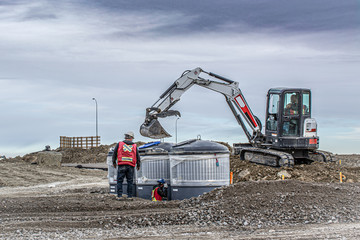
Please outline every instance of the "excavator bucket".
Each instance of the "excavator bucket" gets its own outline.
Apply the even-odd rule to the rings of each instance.
[[[154,139],[158,139],[162,138],[171,137],[171,135],[161,126],[160,122],[156,119],[152,119],[148,124],[144,123],[141,125],[140,130],[140,134],[145,137],[153,138]]]

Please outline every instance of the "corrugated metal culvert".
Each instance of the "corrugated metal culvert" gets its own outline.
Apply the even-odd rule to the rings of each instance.
[[[141,158],[141,169],[137,173],[137,184],[151,184],[155,185],[159,179],[163,178],[168,184],[170,180],[169,155],[171,151],[173,144],[169,143],[159,142],[153,142],[155,143],[146,144],[140,147],[139,151]]]
[[[151,199],[151,194],[153,186],[159,184],[156,182],[160,179],[164,179],[168,184],[170,181],[170,169],[169,152],[171,152],[173,143],[157,142],[149,143],[139,147],[139,151],[141,159],[141,166],[140,170],[136,172],[136,177],[137,193],[138,197],[147,199]],[[170,196],[167,198],[170,199]]]
[[[173,146],[172,150],[169,154],[170,158],[170,175],[171,193],[172,199],[182,199],[199,196],[206,192],[208,192],[217,187],[229,185],[230,181],[230,168],[229,164],[230,154],[228,148],[221,144],[215,142],[196,139],[186,141]]]
[[[141,158],[141,166],[140,170],[135,172],[136,193],[138,197],[150,200],[152,189],[159,179],[163,179],[169,184],[168,193],[168,200],[179,200],[199,196],[214,189],[215,188],[230,184],[230,154],[228,148],[221,144],[211,141],[207,141],[198,139],[194,139],[175,144],[164,142],[152,142],[139,147],[139,151]],[[116,176],[116,169],[113,168],[111,160],[112,153],[111,148],[108,155],[109,177],[110,187],[114,187]]]

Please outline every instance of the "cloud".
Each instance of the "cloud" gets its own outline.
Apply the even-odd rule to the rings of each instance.
[[[165,9],[153,10],[149,4],[142,4],[139,8],[126,11],[129,6],[123,3],[118,5],[116,9],[93,8],[87,4],[77,4],[71,1],[66,1],[60,5],[47,1],[38,1],[23,4],[12,9],[5,8],[2,13],[0,28],[8,33],[1,39],[7,43],[7,48],[13,44],[15,53],[27,54],[22,48],[23,44],[29,49],[33,48],[29,57],[36,57],[36,53],[42,53],[48,57],[50,51],[58,57],[70,57],[74,60],[88,58],[91,54],[101,52],[103,57],[108,57],[117,59],[121,56],[129,56],[134,50],[139,49],[134,56],[138,56],[139,52],[143,52],[143,56],[149,56],[149,51],[156,42],[161,47],[164,41],[170,40],[181,42],[188,40],[201,46],[203,41],[216,39],[220,40],[213,43],[213,46],[226,45],[232,36],[236,37],[230,46],[233,46],[236,40],[238,46],[243,46],[241,50],[247,47],[254,55],[259,52],[266,53],[279,52],[279,46],[283,50],[283,44],[294,47],[292,43],[301,37],[300,41],[314,46],[318,40],[327,39],[326,43],[334,41],[332,33],[334,29],[329,26],[324,30],[319,32],[313,31],[294,33],[290,31],[276,31],[283,25],[276,23],[270,24],[265,18],[277,19],[285,18],[290,22],[297,22],[295,17],[288,14],[274,17],[271,12],[259,19],[259,26],[246,27],[246,32],[240,30],[251,24],[252,15],[235,14],[237,9],[222,9],[232,14],[219,13],[226,19],[215,17],[216,23],[207,22],[208,14],[201,11],[193,11],[187,12],[182,9],[165,11]],[[259,42],[264,44],[277,43],[282,45],[263,48],[258,48]],[[176,28],[182,26],[186,32],[181,31],[168,34],[166,30]],[[210,26],[214,24],[218,26],[212,30],[206,31],[200,27],[206,25]],[[304,53],[306,58],[306,45],[301,48],[293,49]],[[246,3],[239,9],[255,7],[253,5]],[[335,38],[351,38],[346,32],[343,37],[339,36]],[[280,11],[285,12],[289,6],[285,5]],[[255,42],[252,48],[247,41]],[[324,13],[320,12],[314,16],[323,16]],[[264,6],[257,11],[264,11]],[[211,11],[217,10],[210,7]],[[145,40],[148,44],[143,44]]]
[[[212,1],[207,5],[192,1],[171,2],[162,0],[156,3],[145,1],[66,1],[56,2],[44,1],[8,1],[0,3],[0,30],[3,34],[0,39],[0,108],[8,115],[2,120],[1,132],[4,137],[0,140],[1,152],[12,153],[14,145],[21,144],[27,149],[45,145],[57,146],[59,135],[77,136],[94,134],[94,103],[91,99],[95,96],[99,103],[99,129],[103,143],[113,143],[127,130],[137,131],[144,119],[145,108],[151,106],[168,86],[179,77],[182,72],[199,66],[239,82],[242,91],[255,114],[264,122],[266,94],[270,87],[310,87],[313,91],[313,115],[325,131],[321,139],[331,138],[333,127],[337,125],[338,117],[342,116],[355,121],[360,117],[360,113],[350,110],[349,99],[358,102],[358,64],[360,57],[356,35],[359,31],[354,21],[354,9],[351,2],[341,4],[336,1],[329,1],[326,7],[317,2],[305,2],[261,1],[226,1],[227,3]],[[178,121],[179,139],[194,138],[195,133],[213,139],[231,142],[247,141],[221,95],[195,86],[172,108],[181,110],[184,116]],[[175,117],[161,121],[174,135]],[[18,139],[25,134],[25,139],[18,143]],[[138,140],[150,140],[138,136]],[[331,142],[321,140],[330,146]],[[353,144],[351,150],[357,151]]]
[[[346,131],[342,133],[340,133],[334,137],[340,140],[358,141],[359,143],[360,139],[360,127],[353,127],[349,129],[344,130]]]

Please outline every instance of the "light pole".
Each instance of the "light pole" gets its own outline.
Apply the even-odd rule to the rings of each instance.
[[[98,107],[97,100],[94,98],[91,99],[94,100],[96,104],[96,139],[98,136]]]
[[[178,116],[175,123],[175,131],[176,145],[177,143],[177,122],[179,118]]]

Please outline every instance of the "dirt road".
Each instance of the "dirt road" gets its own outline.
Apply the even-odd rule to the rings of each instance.
[[[116,201],[107,191],[107,175],[106,171],[58,167],[48,167],[29,164],[31,163],[20,161],[0,161],[0,239],[120,239],[145,239],[152,238],[175,239],[312,239],[320,238],[333,239],[358,239],[360,235],[360,183],[333,183],[331,179],[327,182],[306,182],[297,180],[243,181],[228,187],[220,188],[200,197],[182,201],[156,202],[136,198],[132,200]],[[357,167],[353,167],[349,170],[357,177]],[[251,168],[252,176],[257,174]]]

